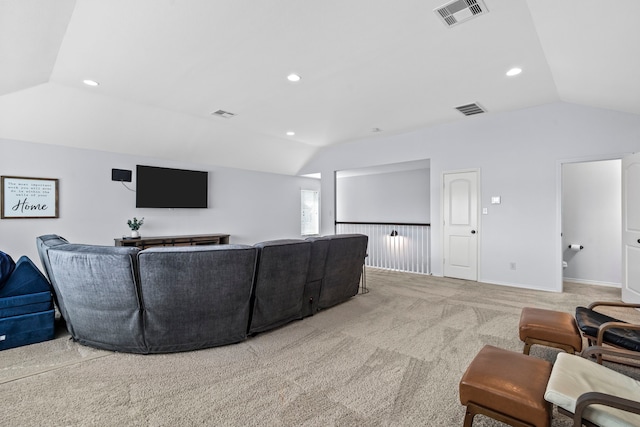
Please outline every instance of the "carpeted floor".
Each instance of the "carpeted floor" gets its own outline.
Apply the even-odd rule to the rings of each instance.
[[[71,342],[66,331],[59,331],[55,340],[0,352],[0,426],[431,426],[461,426],[465,410],[458,401],[458,382],[468,364],[483,345],[489,344],[520,352],[522,348],[517,329],[521,308],[531,306],[573,312],[576,305],[585,305],[596,300],[620,300],[620,289],[567,283],[563,294],[534,291],[419,275],[367,269],[368,293],[359,295],[341,305],[238,344],[193,352],[163,355],[133,355],[97,350]],[[535,345],[530,354],[553,361],[557,351]],[[474,426],[502,426],[497,422],[479,415]],[[568,417],[555,416],[553,426],[570,426]]]

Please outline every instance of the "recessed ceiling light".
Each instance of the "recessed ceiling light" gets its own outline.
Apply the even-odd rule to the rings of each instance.
[[[286,132],[286,135],[289,136],[294,136],[295,134],[295,132],[293,131],[290,131]]]
[[[291,82],[298,82],[301,80],[301,76],[297,74],[293,73],[289,75],[288,74],[287,79]]]
[[[92,86],[94,87],[99,85],[99,83],[93,80],[87,79],[83,80],[83,82],[85,85]]]
[[[516,67],[513,68],[507,71],[506,75],[510,77],[515,76],[521,73],[523,69]]]

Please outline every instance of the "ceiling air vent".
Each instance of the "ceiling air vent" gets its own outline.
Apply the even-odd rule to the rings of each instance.
[[[433,10],[437,16],[441,18],[444,23],[447,27],[451,27],[477,16],[488,13],[488,10],[482,0],[455,0]]]
[[[218,110],[212,113],[210,113],[214,116],[225,118],[231,118],[235,116],[236,114],[226,111],[222,110]]]
[[[469,116],[477,114],[485,113],[486,111],[481,106],[476,103],[471,103],[473,104],[469,104],[456,107],[455,108],[459,111],[466,116]]]

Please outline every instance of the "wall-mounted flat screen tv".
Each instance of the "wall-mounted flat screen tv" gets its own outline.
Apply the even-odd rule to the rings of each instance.
[[[141,208],[208,208],[208,172],[140,165],[136,166],[136,207]]]

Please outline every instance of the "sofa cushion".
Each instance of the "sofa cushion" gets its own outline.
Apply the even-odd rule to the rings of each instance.
[[[280,326],[293,320],[302,318],[303,298],[309,265],[311,250],[311,243],[303,240],[284,239],[259,243],[254,246],[258,249],[258,264],[256,272],[252,302],[252,315],[249,333],[262,332]]]
[[[67,240],[60,236],[53,234],[43,235],[36,238],[36,244],[41,263],[44,270],[44,274],[48,277],[51,282],[53,282],[50,273],[50,266],[48,257],[46,251],[50,248],[70,243]]]
[[[145,339],[150,353],[185,351],[228,344],[245,340],[250,310],[250,299],[257,254],[257,248],[244,245],[204,245],[180,247],[155,247],[143,250],[138,254],[141,296],[144,308]]]
[[[0,298],[42,292],[50,292],[50,287],[49,282],[31,260],[27,256],[22,256],[18,261],[13,272],[5,284],[0,290]]]
[[[302,316],[307,317],[313,315],[318,309],[318,303],[324,275],[325,271],[325,267],[330,241],[330,237],[312,237],[305,239],[311,243],[311,254],[307,278],[305,286],[303,301]]]
[[[330,243],[330,238],[325,236],[326,237],[312,237],[305,239],[312,244],[311,249],[311,257],[309,265],[308,276],[307,281],[312,282],[322,280],[324,273],[328,250]]]
[[[55,314],[53,309],[49,309],[51,310],[35,312],[8,317],[0,318],[0,350],[41,342],[47,340],[53,339],[55,334],[54,321]]]
[[[360,234],[330,235],[330,240],[318,305],[318,309],[325,309],[345,301],[357,294],[367,249],[368,237]]]
[[[53,309],[51,293],[47,291],[45,292],[41,292],[15,296],[10,297],[0,298],[0,319],[3,318],[17,316],[25,314],[34,313],[51,310]]]
[[[143,353],[147,353],[144,338],[136,268],[138,248],[72,244],[65,244],[52,247],[47,250],[53,280],[57,285],[58,299],[64,310],[68,330],[77,341],[87,345],[109,350]]]
[[[53,296],[53,300],[61,315],[63,320],[67,320],[68,316],[64,304],[65,303],[58,298],[59,291],[55,279],[50,272],[51,268],[47,251],[49,248],[62,246],[70,243],[67,240],[60,236],[53,234],[49,234],[36,237],[36,245],[44,275],[47,277],[51,285]],[[67,328],[71,334],[70,326],[67,323]]]
[[[0,251],[0,290],[8,279],[15,267],[15,263],[11,256],[5,253]]]

